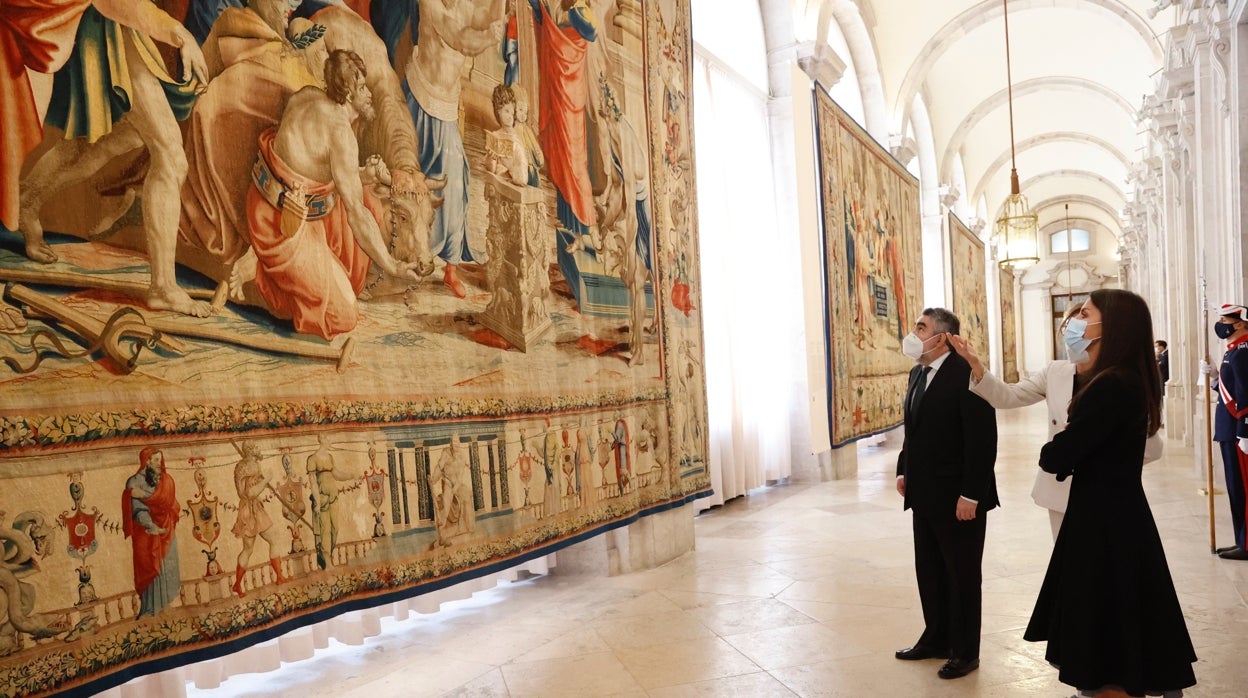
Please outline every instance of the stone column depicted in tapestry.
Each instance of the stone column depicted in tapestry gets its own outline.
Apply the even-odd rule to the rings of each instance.
[[[626,49],[640,55],[642,48],[642,38],[643,32],[640,0],[617,0],[617,13],[613,20],[613,25],[621,30],[621,42]]]
[[[549,281],[545,231],[546,209],[540,188],[518,186],[491,173],[486,173],[486,197],[490,213],[487,231],[488,277],[492,299],[479,321],[523,353],[553,326],[547,307]]]

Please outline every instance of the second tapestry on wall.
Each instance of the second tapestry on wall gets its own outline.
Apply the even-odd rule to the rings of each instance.
[[[921,223],[917,179],[819,88],[817,98],[816,114],[826,274],[827,373],[829,377],[829,413],[831,441],[835,447],[895,427],[903,420],[902,405],[911,361],[900,352],[901,342],[922,310]]]
[[[985,246],[975,233],[950,211],[948,215],[950,238],[951,278],[953,291],[951,309],[960,319],[960,333],[981,360],[989,361],[987,279],[985,263]]]
[[[1019,381],[1017,351],[1017,342],[1015,300],[1014,288],[1015,282],[1013,271],[1009,269],[1004,268],[999,271],[1000,294],[1002,311],[1002,354],[1001,377],[1008,383],[1013,383]]]

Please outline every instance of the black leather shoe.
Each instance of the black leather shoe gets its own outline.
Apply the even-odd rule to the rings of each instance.
[[[953,679],[962,677],[977,669],[979,665],[979,661],[976,657],[975,659],[951,659],[946,662],[938,672],[938,676],[943,679]]]
[[[1240,548],[1236,548],[1229,551],[1221,553],[1218,556],[1223,559],[1234,560],[1248,560],[1248,551]]]
[[[938,649],[931,647],[916,644],[912,647],[896,651],[895,658],[903,660],[920,660],[932,658],[939,658],[944,659],[949,657],[948,651]]]
[[[1216,548],[1215,554],[1220,554],[1226,552],[1232,551],[1238,549],[1238,545],[1232,545]]]

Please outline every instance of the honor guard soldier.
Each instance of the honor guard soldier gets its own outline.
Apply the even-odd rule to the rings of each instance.
[[[1214,326],[1215,334],[1228,343],[1220,367],[1216,372],[1202,360],[1202,371],[1211,378],[1211,387],[1218,390],[1218,402],[1216,407],[1213,438],[1219,445],[1224,463],[1226,484],[1236,545],[1219,548],[1217,552],[1223,559],[1248,560],[1248,551],[1245,547],[1245,483],[1248,479],[1248,309],[1241,305],[1223,304],[1218,310],[1219,318]]]

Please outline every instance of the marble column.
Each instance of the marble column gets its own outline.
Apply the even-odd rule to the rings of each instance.
[[[1168,437],[1180,440],[1193,451],[1202,477],[1205,466],[1205,387],[1197,383],[1196,364],[1208,353],[1215,363],[1222,353],[1216,339],[1211,339],[1209,307],[1232,300],[1243,303],[1244,287],[1241,227],[1240,163],[1237,157],[1239,130],[1246,128],[1231,117],[1239,69],[1232,57],[1236,30],[1225,3],[1194,1],[1180,7],[1177,25],[1166,34],[1163,69],[1156,77],[1154,94],[1145,96],[1139,119],[1147,134],[1145,152],[1131,173],[1134,201],[1128,204],[1122,249],[1128,287],[1143,293],[1153,307],[1155,332],[1170,343],[1171,380],[1168,384],[1164,419]]]
[[[825,480],[857,477],[857,446],[853,443],[841,448],[830,448],[830,420],[827,390],[826,351],[823,341],[822,283],[819,184],[815,167],[818,150],[814,139],[813,102],[815,85],[826,91],[838,82],[846,69],[846,63],[825,43],[809,41],[796,45],[794,64],[790,64],[791,108],[784,116],[790,118],[795,168],[795,205],[800,239],[804,296],[814,300],[805,304],[805,320],[809,397],[807,404],[810,413],[812,450],[817,453],[816,464],[820,478]]]
[[[1169,286],[1186,290],[1179,294],[1188,300],[1190,333],[1185,353],[1171,357],[1172,376],[1177,358],[1180,367],[1193,367],[1207,352],[1212,363],[1220,361],[1222,343],[1211,337],[1210,325],[1215,319],[1206,309],[1227,302],[1244,302],[1243,246],[1233,210],[1239,199],[1238,164],[1235,160],[1235,125],[1230,116],[1231,67],[1229,57],[1232,28],[1223,3],[1194,2],[1184,7],[1185,30],[1180,37],[1184,68],[1190,70],[1190,80],[1177,95],[1178,131],[1171,144],[1177,147],[1175,177],[1182,177],[1184,227],[1172,229],[1169,233],[1180,240],[1179,256],[1167,260],[1167,266],[1178,273]],[[1191,437],[1183,440],[1193,448],[1197,473],[1203,479],[1206,461],[1206,388],[1196,383],[1192,388],[1186,412],[1191,415]],[[1221,474],[1220,459],[1215,456],[1213,470]]]

